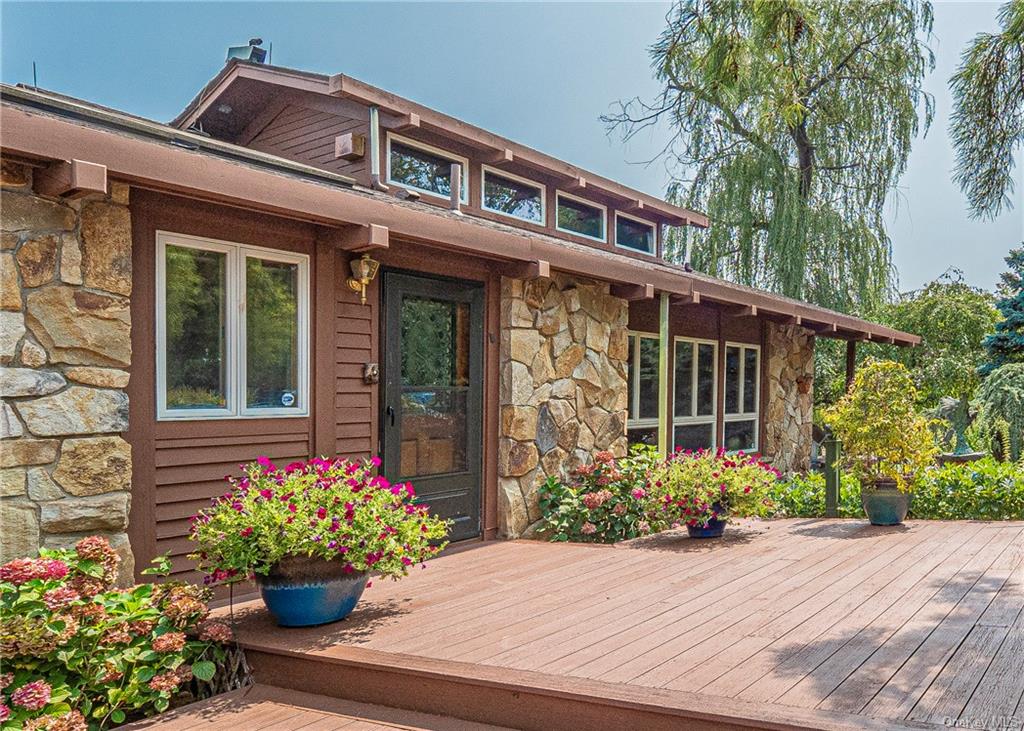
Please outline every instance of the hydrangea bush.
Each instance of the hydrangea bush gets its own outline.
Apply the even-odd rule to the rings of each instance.
[[[371,571],[394,579],[405,575],[412,564],[421,563],[446,546],[447,522],[430,515],[427,506],[414,504],[415,493],[410,483],[392,483],[374,472],[381,462],[376,458],[362,462],[319,459],[292,463],[281,469],[262,456],[256,462],[243,466],[244,477],[228,478],[233,489],[213,501],[213,505],[195,516],[190,533],[198,548],[192,556],[207,573],[207,583],[236,581],[269,574],[274,566],[285,557],[302,556],[344,562],[344,571],[351,573]]]
[[[734,517],[769,517],[773,511],[770,494],[780,474],[757,455],[740,452],[732,454],[721,448],[716,450],[676,451],[652,471],[650,488],[651,496],[670,523],[704,528],[713,520]]]
[[[231,629],[225,624],[208,620],[208,589],[175,582],[136,585],[123,589],[113,588],[120,559],[104,538],[91,537],[80,540],[73,550],[41,550],[38,558],[19,558],[0,566],[0,729],[75,731],[106,728],[167,709],[173,698],[195,678],[210,681],[224,655],[223,643],[232,641]],[[143,573],[164,574],[169,569],[166,559],[159,560],[160,565]]]
[[[568,483],[551,476],[540,488],[540,501],[544,532],[554,541],[576,541],[609,543],[638,537],[660,529],[660,514],[652,511],[647,491],[647,475],[656,462],[656,453],[652,447],[635,447],[628,458],[617,460],[611,452],[598,452],[592,464],[582,466],[572,471]]]

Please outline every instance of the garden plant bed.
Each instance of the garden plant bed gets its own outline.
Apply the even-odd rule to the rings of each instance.
[[[743,526],[732,541],[697,541],[666,534],[653,543],[612,546],[518,542],[484,543],[440,557],[399,584],[376,580],[357,611],[344,622],[317,628],[283,630],[275,627],[258,601],[235,606],[239,637],[248,653],[256,681],[337,697],[522,728],[879,728],[941,726],[955,719],[992,728],[1011,727],[1024,713],[1024,522],[917,522],[889,528],[869,527],[864,521],[791,519]]]

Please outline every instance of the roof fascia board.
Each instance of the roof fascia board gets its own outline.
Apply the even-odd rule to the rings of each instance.
[[[421,209],[404,202],[315,179],[299,178],[286,169],[270,170],[242,157],[223,157],[207,151],[186,149],[149,136],[140,136],[133,128],[117,131],[5,101],[0,107],[5,149],[40,159],[87,159],[107,166],[110,176],[145,187],[331,226],[354,224],[387,226],[395,238],[466,251],[490,258],[518,261],[549,261],[551,268],[615,283],[653,285],[657,290],[687,297],[697,291],[708,299],[730,304],[754,305],[763,310],[812,321],[832,322],[844,329],[893,339],[896,344],[916,344],[920,338],[865,321],[722,282],[697,278],[669,265],[635,260],[589,248],[483,224],[470,217],[452,215],[426,207]]]

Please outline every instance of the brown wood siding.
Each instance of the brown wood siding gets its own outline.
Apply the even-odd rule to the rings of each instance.
[[[316,166],[337,173],[349,175],[363,182],[368,181],[367,158],[349,161],[335,157],[335,137],[347,133],[369,136],[368,116],[357,118],[315,110],[297,104],[286,104],[246,145],[257,150]]]
[[[133,448],[132,508],[129,532],[139,568],[144,568],[150,558],[169,551],[176,578],[196,580],[199,576],[185,555],[192,549],[187,539],[190,517],[227,489],[224,476],[239,474],[239,465],[264,455],[281,462],[307,458],[313,452],[314,416],[324,403],[315,390],[318,363],[312,363],[311,400],[313,416],[297,418],[230,419],[157,422],[155,410],[155,233],[160,230],[310,254],[313,303],[328,301],[334,294],[318,292],[314,245],[315,229],[311,225],[133,188],[131,203],[133,234],[133,272],[132,322],[133,375],[129,385],[130,411],[129,440]],[[314,304],[311,315],[313,353],[320,307]],[[329,395],[327,408],[334,408]]]

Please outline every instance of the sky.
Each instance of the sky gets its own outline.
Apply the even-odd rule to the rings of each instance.
[[[223,65],[226,48],[259,36],[272,45],[273,63],[313,71],[351,75],[654,195],[663,195],[671,176],[661,162],[646,163],[665,145],[665,128],[647,132],[625,144],[598,119],[618,99],[653,96],[659,89],[652,77],[648,49],[665,27],[666,3],[387,3],[17,3],[0,0],[0,78],[4,83],[31,82],[35,60],[39,86],[162,121],[170,120]],[[962,270],[968,284],[993,289],[1009,249],[1024,240],[1024,184],[1018,164],[1015,208],[993,221],[970,221],[963,197],[950,178],[954,158],[947,134],[950,100],[946,84],[966,43],[979,31],[995,31],[997,2],[936,2],[934,36],[930,41],[937,63],[925,86],[936,97],[936,117],[928,135],[914,142],[908,168],[891,200],[889,231],[902,291],[913,290],[952,267]]]

